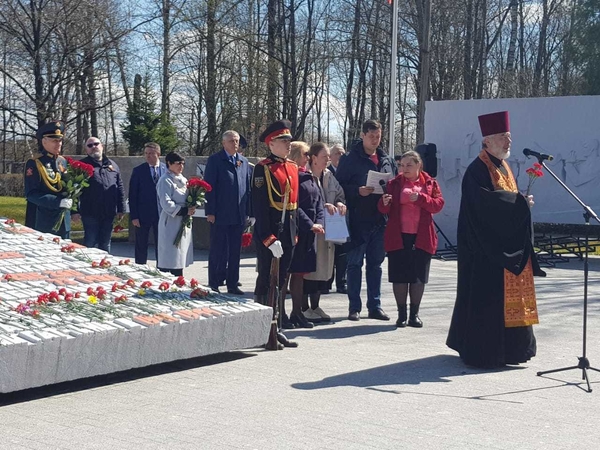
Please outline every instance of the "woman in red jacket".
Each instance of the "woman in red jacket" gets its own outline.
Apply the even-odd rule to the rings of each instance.
[[[444,201],[437,181],[422,170],[423,164],[419,154],[414,151],[408,151],[402,155],[399,166],[400,172],[398,176],[388,182],[386,193],[379,201],[378,208],[381,213],[389,215],[384,237],[384,247],[388,257],[388,272],[389,280],[393,285],[393,289],[398,308],[399,316],[396,325],[404,328],[407,324],[407,297],[410,293],[410,314],[407,325],[421,328],[423,324],[418,315],[420,303],[428,280],[431,257],[436,252],[438,239],[434,226],[432,215],[439,212],[444,207]]]

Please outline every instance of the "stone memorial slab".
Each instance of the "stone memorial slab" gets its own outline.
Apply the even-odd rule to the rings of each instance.
[[[272,314],[271,308],[242,299],[213,292],[195,281],[164,274],[146,265],[135,265],[130,260],[116,258],[98,249],[90,249],[55,236],[38,232],[0,217],[0,393],[9,392],[178,360],[262,345],[267,341]]]

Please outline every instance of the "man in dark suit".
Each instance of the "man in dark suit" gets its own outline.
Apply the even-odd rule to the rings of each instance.
[[[221,282],[226,281],[228,294],[244,295],[238,286],[242,234],[247,224],[253,224],[253,220],[250,216],[250,189],[252,172],[247,159],[238,153],[240,142],[240,135],[232,129],[224,133],[222,139],[223,149],[208,158],[204,178],[212,187],[211,191],[206,193],[206,204],[205,208],[207,221],[211,224],[209,258],[209,286],[217,292]]]
[[[158,230],[159,208],[156,190],[156,184],[159,178],[167,172],[166,164],[160,162],[161,149],[157,143],[145,143],[144,154],[146,162],[134,168],[130,179],[129,196],[130,217],[135,230],[135,262],[139,264],[147,264],[147,253],[150,229],[152,229],[156,248],[158,240]]]

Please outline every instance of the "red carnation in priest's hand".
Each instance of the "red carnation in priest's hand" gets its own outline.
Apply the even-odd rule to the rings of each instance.
[[[250,233],[243,233],[242,236],[242,247],[245,248],[250,246],[252,242],[252,237],[254,236]]]
[[[542,177],[544,174],[542,170],[543,166],[539,163],[535,163],[534,162],[533,167],[526,169],[526,173],[529,177],[529,181],[525,196],[529,196],[531,189],[532,186],[536,180],[538,178]]]

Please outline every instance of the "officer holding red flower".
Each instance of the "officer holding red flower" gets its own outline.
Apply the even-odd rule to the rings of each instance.
[[[67,168],[67,161],[60,154],[62,147],[64,135],[64,123],[57,121],[52,121],[43,125],[37,130],[36,137],[38,141],[39,156],[29,159],[26,164],[24,180],[27,202],[26,225],[42,232],[53,233],[65,239],[69,238],[71,227],[71,222],[69,210],[73,204],[72,200],[67,197],[61,181]],[[65,216],[59,229],[55,233],[52,229],[62,213],[66,210]]]

